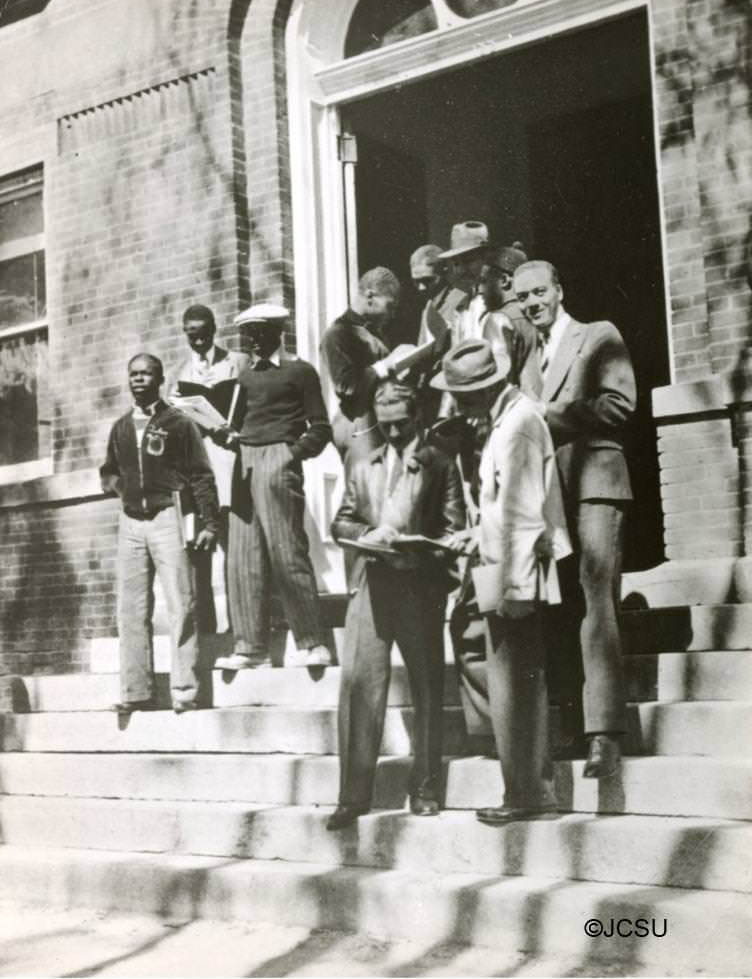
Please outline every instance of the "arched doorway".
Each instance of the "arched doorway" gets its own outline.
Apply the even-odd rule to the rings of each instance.
[[[326,324],[344,308],[357,273],[374,264],[387,264],[407,279],[407,258],[413,247],[430,240],[444,245],[454,220],[483,218],[500,241],[523,240],[530,254],[554,261],[562,271],[568,309],[583,320],[612,319],[621,328],[636,364],[641,405],[630,455],[637,499],[626,567],[645,568],[662,560],[661,520],[655,438],[650,411],[651,388],[671,382],[655,149],[648,11],[646,2],[604,3],[600,0],[395,0],[391,3],[296,0],[287,28],[295,250],[297,305],[306,318],[301,345],[311,356]]]

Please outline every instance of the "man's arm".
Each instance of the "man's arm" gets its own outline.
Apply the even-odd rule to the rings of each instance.
[[[302,379],[302,389],[304,412],[308,428],[290,448],[294,458],[300,460],[318,456],[332,438],[332,432],[322,394],[320,381],[317,373],[311,365],[305,364]]]
[[[215,480],[199,430],[193,422],[186,418],[182,420],[184,436],[183,475],[189,487],[197,510],[205,529],[211,537],[210,545],[218,531],[219,506]],[[201,545],[201,534],[196,545]]]
[[[102,489],[104,493],[120,495],[122,484],[120,467],[117,455],[115,435],[115,428],[114,424],[109,434],[106,454],[106,458],[104,463],[99,470]]]
[[[461,477],[454,459],[447,459],[442,489],[440,528],[440,536],[450,535],[466,528],[466,512]]]
[[[336,541],[345,540],[357,540],[364,534],[373,529],[370,524],[365,521],[358,511],[358,499],[356,474],[353,468],[348,478],[343,497],[331,526],[331,534]]]
[[[629,354],[618,330],[610,322],[597,325],[598,332],[587,355],[585,382],[585,396],[574,400],[547,402],[545,416],[555,444],[559,446],[582,436],[612,438],[619,436],[636,407],[636,386],[633,368]]]
[[[336,324],[325,331],[321,344],[321,351],[329,373],[335,393],[344,414],[351,419],[364,412],[367,408],[379,379],[379,372],[372,367],[359,368],[354,364],[350,345],[352,341],[348,337],[343,327]]]

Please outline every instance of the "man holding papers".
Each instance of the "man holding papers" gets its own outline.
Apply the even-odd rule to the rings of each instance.
[[[416,394],[413,388],[388,380],[379,384],[374,395],[375,417],[385,443],[352,465],[341,505],[332,524],[332,534],[339,543],[359,546],[352,576],[353,591],[346,617],[339,705],[340,782],[339,805],[326,824],[331,831],[341,829],[369,810],[385,715],[390,674],[390,651],[395,640],[406,663],[414,711],[414,763],[410,781],[410,803],[413,814],[428,815],[438,813],[444,664],[443,626],[452,553],[417,542],[403,550],[399,545],[404,534],[443,539],[466,525],[460,477],[454,461],[434,447],[421,444],[416,413]]]
[[[231,503],[232,476],[236,453],[225,446],[215,432],[221,424],[233,424],[232,409],[237,410],[238,376],[249,361],[248,355],[223,348],[215,343],[216,325],[212,310],[203,305],[191,305],[183,313],[183,331],[191,352],[179,367],[169,389],[169,400],[200,425],[206,450],[216,480],[220,509],[220,518],[216,549],[213,554],[198,551],[193,553],[199,630],[203,632],[226,631],[230,624],[215,606],[214,592],[223,590],[227,596],[226,568],[227,555],[228,514]],[[205,397],[218,415],[205,418],[191,412],[189,402],[196,402],[199,397]]]
[[[438,389],[452,393],[459,411],[488,429],[480,458],[479,526],[455,536],[453,541],[459,550],[468,539],[478,549],[480,561],[472,573],[479,610],[486,615],[487,668],[491,719],[506,792],[502,806],[478,811],[479,821],[494,825],[556,810],[549,770],[545,656],[540,603],[558,600],[554,561],[570,552],[551,436],[535,403],[506,381],[508,367],[485,339],[462,341],[445,355],[442,372],[431,382]]]

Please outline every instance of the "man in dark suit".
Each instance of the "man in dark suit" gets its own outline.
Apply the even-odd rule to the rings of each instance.
[[[438,813],[444,665],[443,627],[447,594],[451,585],[445,552],[431,548],[423,552],[372,557],[360,552],[353,566],[353,593],[346,616],[339,708],[340,791],[338,807],[327,822],[328,830],[338,830],[350,824],[370,808],[373,783],[383,729],[390,675],[390,651],[396,640],[407,667],[414,710],[414,763],[410,781],[410,810],[418,816]],[[434,447],[420,444],[414,389],[387,380],[377,388],[374,399],[377,424],[386,443],[352,465],[343,500],[331,528],[335,540],[389,547],[400,534],[419,534],[436,539],[462,529],[466,523],[460,478],[454,461]]]
[[[632,497],[623,444],[627,424],[635,409],[636,385],[630,357],[620,334],[611,322],[577,323],[562,307],[563,292],[556,269],[548,262],[534,261],[517,267],[513,282],[522,311],[538,332],[538,355],[542,384],[540,394],[541,406],[553,438],[575,556],[576,571],[571,582],[563,581],[564,610],[569,620],[570,636],[579,624],[581,664],[566,645],[549,651],[552,686],[558,690],[563,732],[573,738],[578,734],[582,679],[584,675],[584,731],[589,743],[584,776],[603,777],[616,773],[620,760],[619,735],[625,731],[625,697],[617,616],[625,510]]]

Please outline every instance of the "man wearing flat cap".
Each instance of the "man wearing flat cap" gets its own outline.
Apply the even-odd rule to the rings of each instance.
[[[441,735],[444,665],[443,625],[447,594],[451,587],[448,567],[452,559],[445,550],[428,546],[425,551],[402,553],[390,548],[401,534],[419,534],[431,539],[443,538],[465,526],[465,517],[460,477],[454,461],[432,446],[420,444],[415,389],[387,379],[375,391],[375,416],[385,444],[351,465],[343,499],[331,527],[335,540],[382,548],[376,557],[358,551],[352,574],[353,591],[346,617],[339,704],[340,789],[338,806],[326,826],[333,831],[349,825],[369,809],[385,716],[390,674],[390,650],[396,641],[407,667],[414,711],[414,762],[410,780],[410,804],[413,814],[425,816],[438,813],[442,750]]]
[[[228,595],[229,587],[226,579],[228,526],[233,472],[236,455],[235,451],[226,447],[220,433],[202,430],[204,444],[216,480],[220,511],[220,517],[216,549],[212,552],[193,550],[192,555],[195,578],[197,623],[200,632],[224,632],[230,626],[226,616],[222,617],[222,610],[215,605],[214,592],[222,589]],[[195,393],[194,384],[208,389],[236,380],[249,361],[248,354],[227,349],[215,343],[216,323],[212,310],[205,305],[195,304],[188,307],[183,314],[183,331],[191,353],[178,367],[169,384],[169,395],[180,395],[181,391]]]
[[[245,411],[242,427],[230,437],[233,444],[239,444],[240,456],[238,497],[230,516],[229,555],[230,598],[235,646],[232,656],[217,659],[215,666],[225,669],[245,669],[265,660],[268,653],[271,581],[281,597],[284,614],[307,665],[327,665],[331,662],[320,617],[316,584],[304,522],[303,460],[318,456],[332,437],[318,375],[310,364],[284,353],[281,336],[290,316],[287,308],[266,302],[251,307],[236,317],[235,325],[245,330],[251,348],[251,362],[239,376]]]
[[[548,708],[541,603],[556,599],[555,587],[548,587],[555,560],[568,554],[569,548],[552,441],[535,403],[507,381],[508,360],[505,364],[486,340],[464,340],[445,355],[442,372],[431,381],[437,389],[451,392],[461,413],[486,424],[488,431],[480,461],[479,519],[476,527],[454,537],[452,543],[459,549],[469,541],[480,559],[472,573],[479,611],[485,615],[490,716],[504,781],[505,794],[502,806],[477,811],[478,820],[495,825],[555,810],[548,753]]]

